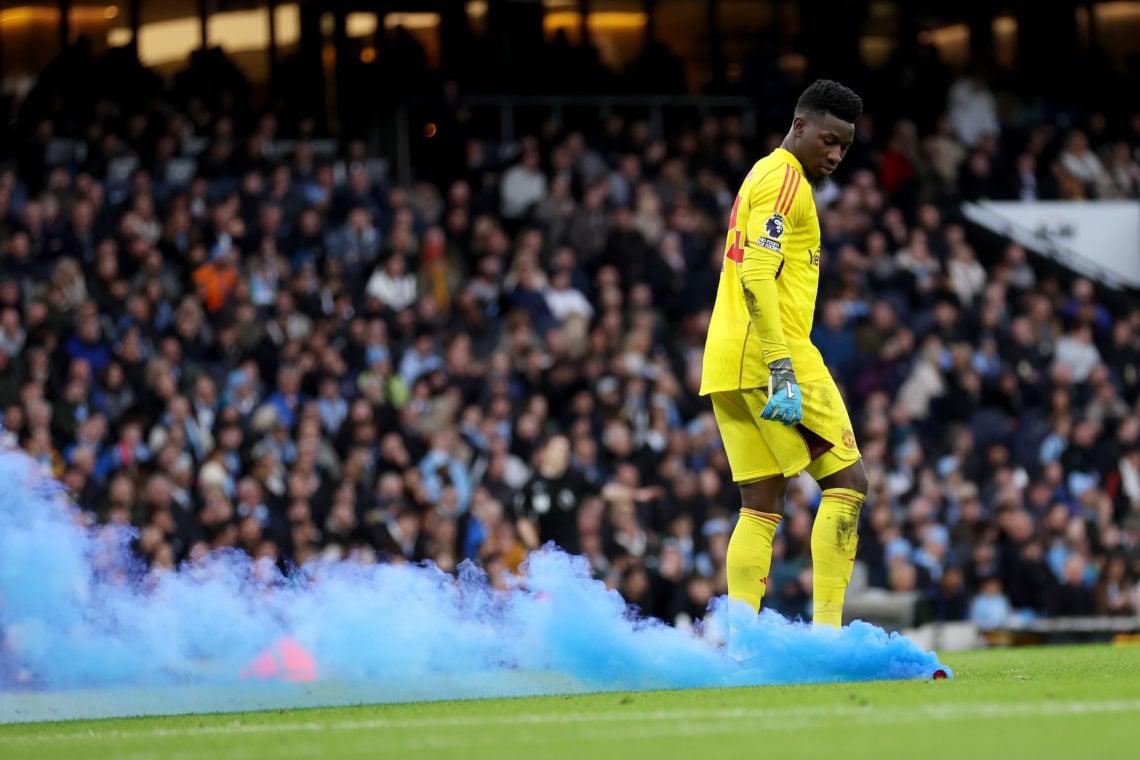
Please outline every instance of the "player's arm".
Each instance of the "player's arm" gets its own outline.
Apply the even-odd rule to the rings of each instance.
[[[760,340],[762,355],[770,371],[769,400],[762,417],[795,426],[802,418],[802,403],[781,321],[778,290],[776,281],[784,264],[784,254],[781,241],[785,238],[785,228],[792,224],[790,217],[800,181],[799,175],[790,166],[762,178],[753,186],[750,199],[750,212],[747,217],[747,229],[742,231],[745,242],[742,261],[738,269],[746,307]]]

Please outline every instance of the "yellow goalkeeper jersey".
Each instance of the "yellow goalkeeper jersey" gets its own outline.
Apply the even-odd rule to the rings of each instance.
[[[818,287],[820,258],[820,229],[812,190],[795,155],[779,147],[754,165],[742,184],[731,213],[720,280],[706,340],[700,393],[767,387],[770,361],[790,357],[799,383],[830,377],[827,367],[810,339]],[[780,330],[763,341],[748,310],[742,280],[746,276],[775,278]]]

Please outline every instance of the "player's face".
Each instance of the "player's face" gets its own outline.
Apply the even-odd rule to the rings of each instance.
[[[794,126],[796,133],[795,145],[797,156],[801,161],[806,177],[813,186],[821,185],[833,173],[847,153],[854,139],[854,125],[831,115],[808,114],[796,118]]]

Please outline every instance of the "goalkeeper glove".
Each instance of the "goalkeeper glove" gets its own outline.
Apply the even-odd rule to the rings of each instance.
[[[762,419],[780,422],[786,426],[795,426],[803,419],[802,394],[794,373],[790,357],[770,363],[769,400],[761,414]]]

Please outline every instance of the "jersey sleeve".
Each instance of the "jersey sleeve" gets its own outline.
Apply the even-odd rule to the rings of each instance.
[[[793,166],[786,164],[758,179],[751,189],[749,197],[749,212],[745,223],[743,255],[739,269],[745,304],[760,340],[762,354],[766,364],[791,356],[784,333],[779,308],[779,298],[776,281],[784,264],[783,239],[801,182],[801,176]]]
[[[801,182],[800,173],[788,163],[758,179],[751,188],[746,229],[742,231],[745,238],[745,259],[754,258],[767,263],[768,267],[778,268],[783,261],[784,256],[782,248],[784,235]]]

